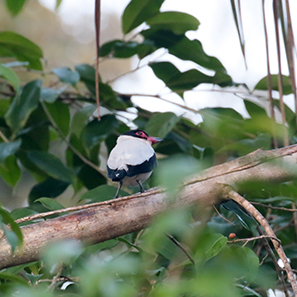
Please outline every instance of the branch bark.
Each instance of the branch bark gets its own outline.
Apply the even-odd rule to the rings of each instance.
[[[4,235],[0,236],[0,269],[38,260],[41,252],[47,243],[64,239],[75,239],[90,244],[101,242],[145,228],[155,216],[166,210],[179,207],[184,207],[198,203],[206,207],[210,207],[222,199],[223,191],[220,184],[228,185],[238,192],[242,184],[254,180],[274,183],[297,179],[297,168],[296,164],[297,152],[297,145],[270,151],[259,150],[240,158],[211,168],[188,179],[181,190],[178,199],[174,200],[166,198],[166,192],[158,187],[143,193],[81,207],[73,207],[62,212],[76,211],[76,212],[52,219],[41,221],[21,227],[24,238],[23,246],[12,255],[11,248]]]

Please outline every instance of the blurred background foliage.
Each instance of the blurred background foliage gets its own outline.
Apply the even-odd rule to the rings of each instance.
[[[292,37],[289,21],[290,11],[285,1],[274,1],[276,23],[280,18],[290,72],[287,76],[269,75],[259,81],[254,90],[249,90],[245,82],[235,82],[218,59],[207,54],[199,40],[187,38],[187,31],[197,30],[200,24],[196,18],[186,13],[160,10],[164,0],[132,0],[125,9],[122,18],[112,24],[123,31],[112,40],[103,34],[100,50],[100,84],[101,120],[96,119],[94,53],[95,47],[74,43],[72,38],[61,35],[56,15],[33,1],[9,0],[0,3],[0,10],[7,14],[1,19],[0,48],[0,156],[1,193],[0,225],[14,250],[22,241],[21,229],[12,221],[31,214],[114,198],[116,189],[106,177],[106,160],[119,135],[136,127],[165,140],[155,147],[160,165],[145,186],[165,185],[172,197],[177,194],[179,185],[185,177],[206,168],[247,154],[259,148],[270,149],[296,143],[296,113],[283,102],[283,95],[296,94]],[[0,291],[3,296],[157,296],[267,296],[268,289],[290,288],[284,274],[276,269],[277,256],[269,256],[262,241],[232,242],[233,236],[244,238],[258,235],[250,228],[244,228],[234,214],[222,208],[218,211],[196,208],[171,211],[159,217],[145,230],[102,243],[87,247],[71,240],[51,245],[44,251],[41,261],[10,268],[0,271]],[[150,95],[118,92],[114,86],[118,78],[117,73],[135,72],[144,65],[150,68],[155,77],[164,83],[166,92],[175,94],[184,100],[184,94],[202,84],[235,94],[239,92],[249,116],[245,117],[235,109],[218,107],[196,110],[185,105],[173,103],[184,110],[200,115],[202,119],[198,124],[182,113],[155,112],[142,108],[132,99],[136,96],[150,96],[163,101],[169,100],[159,94]],[[274,185],[255,183],[246,186],[242,195],[257,205],[279,238],[294,269],[297,263],[296,245],[297,219],[290,210],[296,206],[296,182]],[[244,59],[245,49],[241,23],[240,1],[230,1]],[[179,66],[190,61],[193,67],[185,71]],[[138,59],[135,70],[131,66],[131,56]],[[170,234],[180,243],[176,246],[165,234]],[[123,189],[122,196],[132,193],[133,189]],[[174,59],[160,59],[164,54]],[[47,25],[41,24],[41,19],[46,19]],[[257,97],[257,90],[264,91]],[[157,52],[159,57],[151,59]]]

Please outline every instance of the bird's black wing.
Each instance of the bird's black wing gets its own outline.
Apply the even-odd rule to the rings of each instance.
[[[140,174],[145,173],[151,172],[157,165],[156,155],[154,153],[153,156],[148,160],[138,165],[127,165],[128,167],[127,176],[130,177]]]
[[[120,170],[116,169],[112,169],[107,166],[108,177],[113,181],[118,181],[116,182],[122,181],[127,174],[127,172],[123,169]]]

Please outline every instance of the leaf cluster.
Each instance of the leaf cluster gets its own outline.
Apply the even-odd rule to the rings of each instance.
[[[105,111],[99,122],[95,116],[95,71],[93,65],[79,64],[71,68],[62,66],[51,70],[50,74],[42,73],[38,79],[23,84],[17,74],[19,68],[42,71],[42,51],[36,44],[13,32],[0,32],[0,176],[9,187],[15,187],[26,171],[36,181],[27,198],[28,206],[9,212],[0,207],[0,226],[14,251],[22,242],[21,230],[14,220],[31,214],[64,208],[63,200],[57,199],[67,190],[73,193],[72,205],[112,199],[117,189],[108,182],[105,169],[106,159],[118,136],[134,127],[142,129],[151,135],[165,139],[155,149],[159,157],[159,167],[145,186],[164,185],[174,198],[186,176],[208,167],[246,154],[259,148],[271,149],[272,138],[277,137],[281,143],[283,132],[288,129],[291,143],[295,143],[296,115],[286,106],[287,125],[277,123],[268,116],[262,101],[253,102],[243,97],[243,103],[250,117],[246,118],[232,108],[208,108],[190,111],[201,114],[202,121],[196,124],[186,117],[169,112],[152,112],[142,109],[133,102],[133,94],[122,94],[116,91],[99,77],[101,105]],[[41,261],[2,270],[0,274],[0,291],[3,296],[38,296],[42,295],[55,296],[266,296],[266,290],[279,284],[276,268],[261,242],[253,241],[245,246],[228,242],[229,233],[234,233],[240,238],[257,235],[244,228],[232,213],[219,209],[227,221],[215,212],[206,213],[198,209],[183,209],[178,211],[167,213],[156,219],[148,229],[89,247],[85,247],[78,243],[66,241],[54,244],[44,251]],[[186,31],[199,29],[199,21],[191,15],[179,12],[161,11],[163,0],[132,0],[125,9],[122,19],[124,38],[110,41],[101,46],[99,56],[105,59],[138,57],[140,63],[161,48],[181,62],[190,61],[196,66],[183,73],[174,63],[166,61],[153,61],[147,65],[171,92],[184,98],[184,94],[202,84],[215,85],[218,89],[244,86],[233,81],[220,61],[205,52],[200,41],[186,37]],[[276,209],[268,211],[265,205],[290,209],[296,200],[296,183],[273,185],[263,185],[256,182],[245,187],[242,195],[253,201],[262,203],[260,210],[267,215],[294,268],[297,264],[295,223],[292,212]],[[26,2],[16,1],[17,5],[12,7],[7,0],[7,8],[16,15]],[[171,234],[188,252],[195,264],[191,260],[181,248],[168,239],[165,234]],[[254,89],[265,91],[267,78],[263,78]],[[289,81],[285,78],[283,82],[286,94],[292,93]],[[44,75],[49,75],[56,82],[50,85],[42,81]],[[119,194],[124,197],[134,190],[126,189]],[[278,90],[273,77],[273,89]],[[154,95],[160,101],[162,96]],[[135,38],[127,38],[133,33]]]

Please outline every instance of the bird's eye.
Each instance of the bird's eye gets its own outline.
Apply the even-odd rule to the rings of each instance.
[[[142,137],[142,138],[146,138],[146,136],[144,132],[140,131],[139,131],[135,133],[137,134],[135,135]]]

